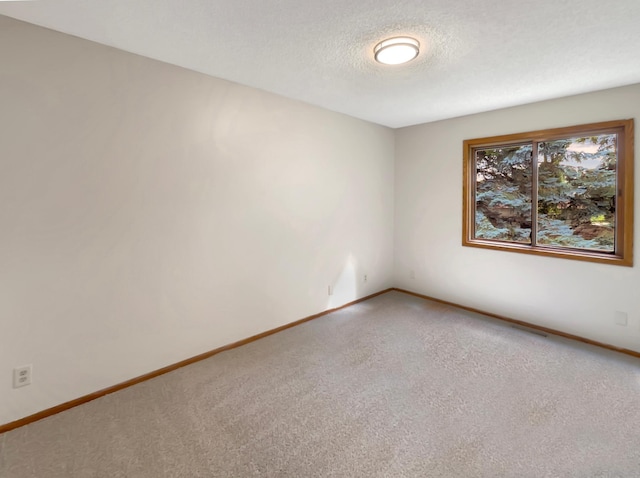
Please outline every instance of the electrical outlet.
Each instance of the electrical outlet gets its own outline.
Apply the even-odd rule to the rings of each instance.
[[[328,294],[329,296],[333,295],[333,288],[330,284],[328,287]]]
[[[367,275],[365,274],[363,278],[363,282],[364,282],[366,283],[368,279]]]
[[[614,314],[614,323],[617,325],[623,326],[627,326],[628,324],[628,314],[625,312],[619,311],[615,311]]]
[[[27,365],[22,367],[18,367],[13,370],[13,388],[18,388],[26,386],[31,384],[32,380],[32,365]]]

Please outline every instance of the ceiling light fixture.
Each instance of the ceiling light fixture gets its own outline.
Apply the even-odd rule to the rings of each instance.
[[[374,58],[380,63],[391,65],[396,65],[406,63],[412,60],[418,56],[420,44],[416,39],[409,37],[394,37],[379,42],[374,48]]]

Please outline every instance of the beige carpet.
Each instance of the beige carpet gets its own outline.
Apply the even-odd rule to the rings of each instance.
[[[136,477],[531,477],[640,477],[640,360],[562,339],[540,337],[479,316],[396,292],[392,292],[90,403],[0,436],[0,478]]]

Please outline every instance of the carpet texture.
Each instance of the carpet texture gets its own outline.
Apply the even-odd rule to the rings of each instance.
[[[537,336],[482,316],[395,292],[389,293],[187,367],[0,436],[0,474],[1,478],[178,477],[532,477],[640,477],[640,360],[560,338]]]

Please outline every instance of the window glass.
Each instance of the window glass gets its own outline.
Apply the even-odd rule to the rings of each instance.
[[[615,134],[602,135],[564,139],[540,143],[538,147],[538,225],[537,241],[539,244],[605,251],[613,253],[615,249],[615,232],[617,143]]]
[[[475,214],[475,237],[481,239],[490,239],[531,244],[531,180],[532,148],[530,144],[475,150],[476,175]]]

